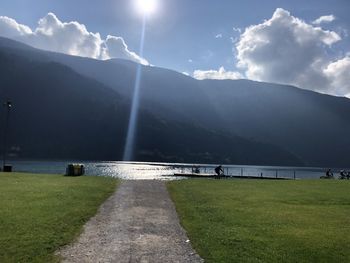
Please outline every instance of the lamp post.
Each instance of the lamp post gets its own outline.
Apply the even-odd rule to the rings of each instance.
[[[5,102],[4,102],[3,106],[6,107],[5,111],[5,121],[4,130],[3,147],[3,170],[5,170],[6,161],[7,143],[7,134],[9,119],[10,110],[12,107],[12,102],[8,100]]]

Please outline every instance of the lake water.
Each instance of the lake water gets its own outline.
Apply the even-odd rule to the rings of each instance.
[[[174,177],[174,173],[185,173],[191,172],[193,165],[189,164],[157,163],[147,163],[139,162],[135,163],[125,162],[77,162],[85,164],[86,175],[109,176],[123,179],[136,180],[144,179],[167,180],[181,179]],[[279,177],[294,178],[294,176],[298,179],[316,179],[325,174],[325,169],[321,168],[289,167],[257,166],[246,166],[224,165],[224,173],[229,175],[242,176],[250,176]],[[56,174],[64,174],[67,166],[72,161],[10,161],[9,164],[12,164],[15,172],[43,173]],[[216,165],[205,164],[203,165],[199,165],[201,173],[209,173],[214,174],[214,169]]]

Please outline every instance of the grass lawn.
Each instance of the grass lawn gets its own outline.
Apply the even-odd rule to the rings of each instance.
[[[338,262],[350,262],[350,182],[337,180],[308,180],[286,181],[242,180],[183,180],[168,183],[168,189],[176,205],[182,224],[187,231],[193,246],[202,257],[208,262]]]
[[[85,177],[65,177],[61,175],[45,175],[10,173],[0,173],[0,262],[55,262],[60,260],[53,254],[59,247],[67,244],[74,240],[80,233],[85,222],[96,213],[99,206],[104,200],[114,192],[117,182],[115,179],[109,178],[84,176]]]

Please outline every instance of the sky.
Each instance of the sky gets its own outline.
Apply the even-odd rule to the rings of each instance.
[[[143,55],[140,57],[140,44],[143,16],[136,7],[136,0],[55,0],[0,0],[0,35],[21,41],[38,48],[98,59],[121,58],[129,59],[143,64],[172,69],[199,79],[211,78],[220,79],[234,79],[245,78],[254,80],[294,85],[302,88],[339,96],[350,96],[350,0],[241,0],[157,0],[158,4],[155,12],[147,16]]]

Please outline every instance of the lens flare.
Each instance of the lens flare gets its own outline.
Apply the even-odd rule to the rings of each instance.
[[[126,161],[132,161],[135,157],[134,155],[136,135],[138,120],[138,114],[140,99],[140,94],[142,74],[142,65],[138,63],[136,72],[134,90],[130,113],[129,122],[126,140],[124,151],[123,160]],[[146,19],[144,15],[141,35],[140,50],[139,55],[143,58],[144,44],[146,28]]]
[[[140,91],[142,83],[142,65],[138,64],[137,66],[135,79],[134,90],[132,101],[128,128],[125,145],[123,159],[125,161],[131,161],[135,159],[135,145],[137,130],[138,119],[138,115],[140,100]],[[147,18],[150,14],[155,12],[157,8],[157,0],[135,0],[136,6],[139,12],[142,13],[143,17],[142,29],[141,33],[140,48],[139,53],[140,57],[143,57],[144,45],[146,29],[146,22]]]

